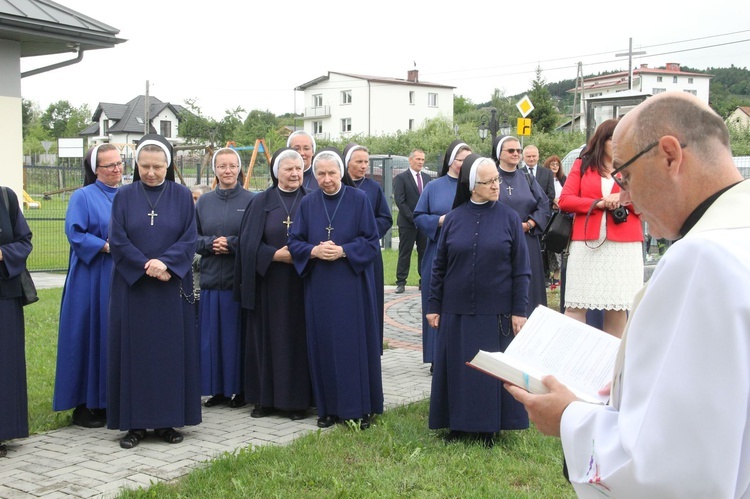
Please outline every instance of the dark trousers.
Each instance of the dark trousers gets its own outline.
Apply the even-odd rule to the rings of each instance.
[[[409,275],[410,267],[411,255],[415,242],[417,246],[418,262],[417,269],[421,279],[421,270],[422,260],[426,244],[426,236],[420,233],[416,228],[404,227],[399,226],[399,251],[396,275],[396,284],[405,284]]]

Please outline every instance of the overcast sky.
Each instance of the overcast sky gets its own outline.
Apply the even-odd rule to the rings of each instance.
[[[205,114],[221,120],[226,109],[242,106],[245,110],[262,109],[278,114],[303,111],[302,93],[292,89],[331,71],[403,79],[415,63],[421,81],[455,86],[455,92],[477,103],[489,101],[495,87],[509,95],[527,91],[539,65],[548,83],[575,77],[577,61],[584,64],[584,74],[616,69],[627,70],[627,58],[614,55],[626,51],[631,36],[635,50],[648,52],[634,59],[634,65],[646,63],[655,68],[671,61],[696,68],[737,66],[750,68],[750,17],[745,0],[714,0],[695,8],[662,0],[641,3],[643,7],[589,0],[502,4],[474,0],[446,3],[382,0],[372,3],[332,0],[290,0],[183,2],[164,0],[131,0],[120,2],[97,0],[58,0],[67,7],[120,30],[118,37],[128,40],[114,48],[87,52],[80,64],[22,79],[22,96],[44,107],[63,98],[77,107],[87,102],[93,111],[99,102],[124,103],[143,92],[149,79],[151,96],[179,105],[194,97]],[[72,53],[54,57],[22,58],[22,72],[74,57]]]

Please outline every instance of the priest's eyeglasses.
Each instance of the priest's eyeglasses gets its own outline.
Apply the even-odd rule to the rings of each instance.
[[[98,165],[98,168],[102,168],[106,169],[111,172],[113,172],[116,168],[121,169],[122,169],[123,165],[123,161],[117,161],[119,162],[109,163],[111,164]]]
[[[216,166],[216,170],[218,171],[235,170],[239,168],[239,165],[234,164],[230,164],[228,165],[220,165]]]
[[[629,176],[625,177],[621,172],[634,163],[642,156],[650,151],[659,144],[660,139],[650,144],[612,172],[612,177],[622,191],[628,190],[629,184]],[[680,143],[680,148],[685,148],[687,144]]]
[[[475,184],[485,186],[497,183],[498,185],[502,184],[502,180],[499,176],[492,179],[485,181],[475,181]]]

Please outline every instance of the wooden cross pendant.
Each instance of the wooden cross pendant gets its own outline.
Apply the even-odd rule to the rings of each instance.
[[[151,217],[151,221],[150,225],[153,226],[154,224],[154,217],[158,216],[158,214],[154,212],[154,209],[152,209],[150,213],[147,214],[147,216]]]
[[[289,234],[290,225],[293,224],[293,220],[292,222],[289,215],[288,215],[285,221],[282,221],[282,224],[286,225],[287,237]]]

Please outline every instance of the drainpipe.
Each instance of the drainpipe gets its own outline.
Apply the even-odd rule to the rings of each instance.
[[[25,72],[21,73],[21,78],[32,76],[76,64],[82,61],[84,53],[84,50],[78,48],[78,56],[74,59],[57,63]]]

